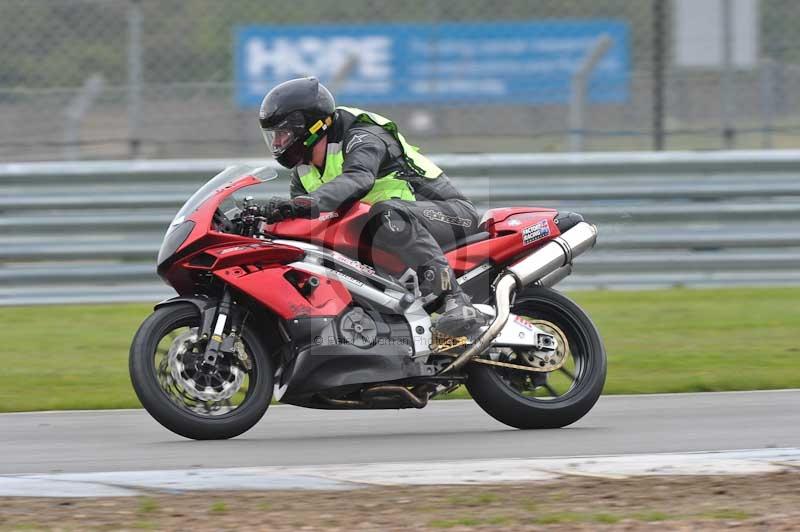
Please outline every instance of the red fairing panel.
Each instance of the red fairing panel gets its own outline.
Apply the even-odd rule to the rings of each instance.
[[[234,267],[215,271],[214,275],[249,295],[284,319],[307,317],[329,317],[338,315],[351,303],[351,294],[340,282],[319,276],[320,285],[307,296],[300,293],[295,285],[286,278],[287,273],[294,272],[300,280],[309,277],[307,273],[298,271],[288,266],[275,266],[267,269],[248,272],[248,268]]]
[[[254,177],[248,176],[230,185],[217,189],[214,201],[208,200],[186,219],[194,221],[196,225],[190,234],[177,251],[179,252],[187,248],[203,237],[207,238],[206,246],[218,243],[229,243],[237,241],[247,242],[252,240],[251,238],[213,231],[210,227],[213,216],[222,199],[223,193],[229,194],[247,186],[260,183],[261,181]]]
[[[535,207],[509,207],[505,208],[489,209],[483,216],[481,226],[482,230],[489,231],[490,226],[504,221],[513,215],[521,214],[540,213],[544,214],[547,213],[557,214],[557,210]]]
[[[297,248],[266,242],[255,241],[250,238],[234,237],[232,241],[218,247],[202,248],[178,261],[171,266],[165,277],[180,295],[194,294],[195,284],[192,275],[198,271],[226,269],[235,266],[245,267],[252,266],[262,267],[267,264],[286,264],[302,259],[304,252]],[[204,239],[208,242],[223,239],[229,235],[210,231]],[[199,256],[208,256],[209,260],[194,262]]]
[[[508,261],[507,254],[510,258],[518,253],[517,247],[521,244],[519,235],[509,235],[503,237],[493,238],[472,244],[450,251],[445,255],[450,265],[457,274],[461,274],[474,268],[485,262],[491,261],[496,264],[501,264]]]
[[[325,212],[317,219],[312,220],[300,219],[292,219],[265,226],[266,232],[282,238],[302,240],[324,246],[349,255],[357,251],[359,241],[370,206],[362,203],[355,203],[348,211],[338,212]]]
[[[362,259],[393,273],[399,273],[405,270],[405,266],[400,258],[378,249],[370,249],[364,246],[361,241],[364,227],[368,219],[370,205],[363,203],[356,203],[347,210],[339,212],[325,212],[316,220],[295,219],[287,220],[266,226],[265,231],[280,238],[295,239],[317,244],[354,258]]]
[[[487,261],[502,265],[508,264],[514,259],[529,253],[560,234],[554,220],[557,215],[557,211],[550,209],[506,208],[487,211],[481,228],[491,234],[492,238],[450,251],[446,256],[452,268],[458,273],[466,272]]]
[[[262,264],[279,263],[286,264],[303,258],[304,252],[298,248],[269,242],[253,242],[244,244],[227,246],[205,250],[205,253],[216,258],[212,268],[213,270],[228,268],[232,266],[247,264]]]
[[[532,210],[528,209],[528,212],[519,212],[511,213],[506,217],[499,218],[493,216],[485,220],[484,224],[485,230],[494,235],[499,235],[510,232],[521,234],[527,233],[529,236],[534,232],[541,237],[537,238],[535,234],[533,240],[529,239],[528,245],[548,237],[553,238],[560,233],[554,221],[558,211],[550,209],[542,209]],[[544,220],[549,229],[541,228],[541,231],[534,231],[530,229],[537,224],[541,224]],[[505,211],[513,209],[511,209],[499,209]]]

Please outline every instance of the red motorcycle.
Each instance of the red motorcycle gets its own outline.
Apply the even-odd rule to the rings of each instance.
[[[149,413],[169,430],[192,439],[228,439],[247,431],[261,419],[272,400],[306,407],[329,409],[376,409],[423,408],[431,398],[452,392],[462,384],[488,414],[505,424],[522,429],[563,427],[577,421],[589,411],[599,397],[605,381],[606,357],[599,333],[581,307],[550,287],[571,273],[572,259],[594,246],[597,229],[576,214],[531,207],[492,209],[483,216],[480,231],[444,249],[460,285],[491,321],[473,337],[448,337],[437,334],[431,316],[440,302],[420,295],[416,273],[391,253],[372,248],[361,238],[370,206],[358,203],[343,211],[323,213],[314,220],[296,219],[270,224],[259,215],[259,197],[270,195],[263,184],[276,176],[274,170],[239,166],[226,169],[197,191],[179,211],[165,235],[158,257],[158,273],[180,295],[158,304],[134,336],[130,352],[130,374],[136,394]]]

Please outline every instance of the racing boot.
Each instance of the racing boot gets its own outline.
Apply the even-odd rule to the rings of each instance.
[[[453,337],[472,336],[478,332],[480,328],[488,324],[488,318],[477,309],[471,305],[469,297],[459,289],[457,291],[446,294],[443,306],[444,311],[439,317],[435,324],[436,330],[442,334]]]
[[[488,318],[471,305],[469,297],[460,289],[454,273],[443,256],[430,261],[419,269],[420,289],[423,295],[435,294],[437,296],[444,296],[444,300],[439,310],[440,315],[434,324],[435,329],[443,335],[455,337],[475,335],[480,328],[488,323]]]

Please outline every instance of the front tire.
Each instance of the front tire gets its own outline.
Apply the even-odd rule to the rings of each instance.
[[[227,439],[240,435],[254,426],[262,417],[270,404],[273,388],[273,365],[263,344],[246,326],[242,334],[243,350],[249,360],[250,369],[240,366],[240,360],[226,360],[229,380],[238,386],[236,395],[215,403],[207,397],[197,398],[202,392],[186,393],[186,384],[180,377],[176,380],[169,364],[165,362],[165,347],[183,339],[188,343],[200,324],[200,313],[193,304],[180,304],[159,308],[142,323],[133,340],[130,351],[129,364],[130,377],[137,396],[148,413],[167,429],[184,437],[197,440]],[[219,380],[219,389],[231,384],[223,380]],[[208,379],[207,386],[218,384],[212,379]]]
[[[520,429],[543,429],[564,427],[577,421],[590,411],[601,394],[605,381],[607,363],[605,350],[599,334],[591,320],[577,304],[562,294],[552,289],[540,287],[529,287],[517,296],[512,312],[517,315],[537,322],[550,324],[551,328],[562,333],[566,339],[572,363],[550,373],[531,373],[474,363],[468,365],[466,387],[477,404],[492,417],[505,424]],[[571,383],[562,381],[559,388],[551,382],[564,376],[556,373],[565,373],[574,379]]]

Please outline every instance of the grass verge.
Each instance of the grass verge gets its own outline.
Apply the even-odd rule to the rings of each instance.
[[[590,314],[604,338],[609,357],[609,370],[605,393],[615,394],[792,388],[800,386],[800,377],[795,370],[800,359],[800,288],[739,288],[735,289],[577,292],[570,295]],[[0,352],[3,370],[0,374],[0,411],[67,409],[125,408],[138,406],[127,374],[127,351],[133,334],[152,308],[148,305],[131,304],[0,308],[0,320],[6,332]]]

